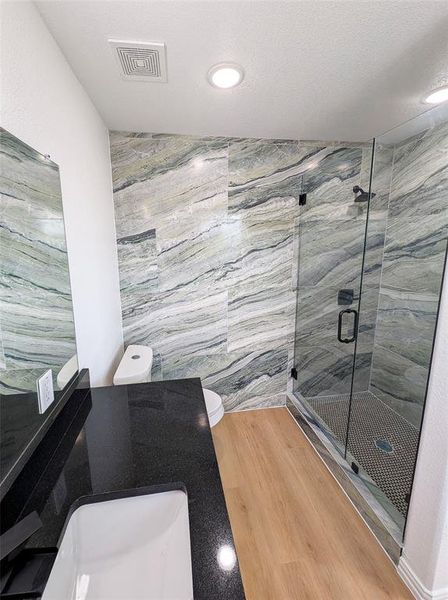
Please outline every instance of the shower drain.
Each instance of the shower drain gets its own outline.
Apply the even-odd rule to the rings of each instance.
[[[390,442],[388,440],[379,438],[381,439],[379,439],[375,440],[375,446],[382,451],[388,454],[392,454],[394,452],[394,448]]]

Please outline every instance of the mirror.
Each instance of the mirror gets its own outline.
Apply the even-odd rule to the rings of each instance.
[[[48,157],[34,150],[7,131],[0,129],[0,395],[1,439],[1,481],[6,478],[54,411],[64,394],[63,390],[78,372],[75,333],[64,223],[59,167]],[[42,393],[40,407],[37,389],[37,379],[50,370],[51,374],[47,385],[51,395],[52,383],[55,401],[45,408]]]

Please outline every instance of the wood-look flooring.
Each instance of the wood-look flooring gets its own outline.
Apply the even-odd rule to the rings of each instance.
[[[285,407],[226,414],[213,431],[213,435],[228,509],[238,554],[247,600],[412,600],[412,596],[397,574],[395,568],[318,456]]]

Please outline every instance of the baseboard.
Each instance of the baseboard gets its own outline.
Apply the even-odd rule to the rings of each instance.
[[[426,588],[414,572],[407,562],[405,557],[403,555],[400,559],[397,569],[399,574],[416,599],[417,600],[448,600],[448,588],[441,589],[432,591]]]

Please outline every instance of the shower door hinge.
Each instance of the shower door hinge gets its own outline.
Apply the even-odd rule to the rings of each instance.
[[[357,474],[359,473],[359,469],[358,465],[354,462],[351,463],[351,468],[355,474]]]
[[[303,206],[306,205],[307,198],[307,194],[305,193],[301,193],[299,196],[299,206]]]
[[[410,493],[407,493],[405,496],[405,503],[408,504],[409,504],[410,500]]]
[[[297,370],[294,366],[291,370],[291,374],[290,372],[291,377],[297,380],[298,379],[298,375]]]

